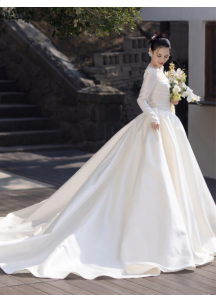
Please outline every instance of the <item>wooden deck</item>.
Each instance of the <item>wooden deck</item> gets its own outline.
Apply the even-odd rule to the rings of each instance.
[[[216,257],[214,262],[198,268],[193,272],[185,270],[173,273],[162,273],[157,277],[153,277],[125,279],[116,279],[109,277],[99,277],[94,280],[87,280],[71,273],[66,279],[62,280],[43,279],[35,277],[31,274],[23,274],[9,275],[0,270],[0,294],[3,295],[216,295]],[[15,211],[39,202],[49,197],[62,184],[73,174],[69,169],[61,170],[61,176],[57,177],[58,169],[56,174],[50,173],[55,165],[62,166],[67,163],[73,163],[73,158],[65,158],[65,163],[61,156],[61,162],[58,156],[50,158],[49,162],[48,153],[46,155],[47,164],[50,168],[45,167],[45,161],[41,161],[44,169],[40,169],[39,159],[44,156],[33,154],[32,161],[27,163],[29,159],[24,154],[15,156],[15,154],[10,155],[0,154],[0,168],[25,176],[56,185],[52,188],[21,190],[8,190],[0,192],[0,216],[5,216],[7,213]],[[53,180],[49,179],[49,175],[53,175]],[[74,161],[81,161],[78,157]],[[21,157],[23,155],[23,163],[23,167]],[[84,161],[88,158],[87,156]]]

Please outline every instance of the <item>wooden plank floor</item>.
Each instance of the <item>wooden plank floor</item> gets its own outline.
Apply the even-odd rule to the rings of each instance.
[[[160,276],[154,277],[123,279],[116,279],[104,276],[91,280],[87,280],[72,273],[63,280],[59,279],[38,278],[29,273],[17,274],[6,274],[0,268],[0,295],[216,295],[216,256],[214,262],[197,268],[194,272],[185,270],[173,273],[164,273],[162,272]],[[67,180],[69,175],[68,169],[64,175],[63,170],[57,182],[57,175],[53,182],[50,178],[50,183],[56,183],[56,187],[52,188],[22,190],[0,191],[0,216],[5,216],[8,212],[13,212],[41,201],[47,198],[57,190],[57,188]],[[37,169],[35,179],[43,181],[48,180],[48,173],[50,176],[51,164],[50,170],[42,169]],[[12,170],[11,172],[30,177],[27,172],[24,174],[20,166],[15,164],[13,160],[11,164]],[[62,162],[58,160],[58,166],[62,166]],[[7,154],[7,161],[11,157]],[[35,165],[30,162],[29,167]],[[25,170],[28,171],[27,163]],[[12,158],[16,158],[15,153]],[[0,163],[0,168],[3,168]]]

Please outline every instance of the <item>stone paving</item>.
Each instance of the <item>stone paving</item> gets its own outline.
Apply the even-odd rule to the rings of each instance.
[[[194,272],[184,270],[173,273],[162,273],[160,276],[134,279],[114,279],[110,277],[103,276],[99,277],[94,280],[87,280],[71,273],[65,280],[54,280],[47,278],[38,278],[30,274],[17,274],[7,275],[4,271],[0,269],[0,295],[189,295],[216,295],[216,257],[213,263],[204,265],[196,268]],[[79,150],[55,150],[51,151],[17,152],[4,153],[0,154],[0,181],[1,183],[1,174],[5,184],[4,175],[13,176],[16,184],[8,189],[0,190],[0,216],[5,216],[7,213],[16,211],[23,208],[44,200],[50,196],[80,168],[93,154]],[[213,195],[215,192],[215,181],[210,179],[206,182]],[[18,180],[20,180],[25,189],[21,186],[17,190]],[[43,186],[39,188],[33,185],[39,183]],[[27,186],[25,187],[26,183],[22,181],[27,181]]]
[[[57,188],[67,181],[94,153],[79,150],[75,150],[70,150],[43,151],[25,152],[12,152],[4,153],[0,154],[0,169],[16,174],[53,185]]]

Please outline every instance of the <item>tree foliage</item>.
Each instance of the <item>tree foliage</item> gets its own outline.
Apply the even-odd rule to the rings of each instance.
[[[38,8],[20,7],[11,8],[0,8],[0,19],[11,20],[17,20],[21,19],[25,22],[29,23],[31,21],[44,21],[54,27],[52,37],[57,36],[61,39],[67,37],[90,36],[94,34],[101,36],[108,35],[112,32],[116,32],[120,34],[124,25],[128,25],[132,32],[136,25],[135,20],[141,20],[139,13],[142,8],[124,7],[73,7],[53,7],[55,8],[47,7]]]

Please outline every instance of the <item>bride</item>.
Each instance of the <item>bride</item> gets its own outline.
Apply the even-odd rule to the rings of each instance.
[[[103,275],[115,278],[136,278],[161,275],[161,272],[176,272],[184,269],[195,270],[197,266],[213,261],[216,254],[216,207],[202,174],[183,127],[173,108],[178,102],[170,101],[169,82],[164,73],[164,64],[169,58],[171,45],[164,33],[151,37],[149,51],[151,61],[145,71],[141,90],[137,101],[143,112],[121,129],[65,183],[47,199],[0,218],[0,266],[6,274],[32,273],[35,277],[65,279],[71,272],[87,279],[93,279]]]

